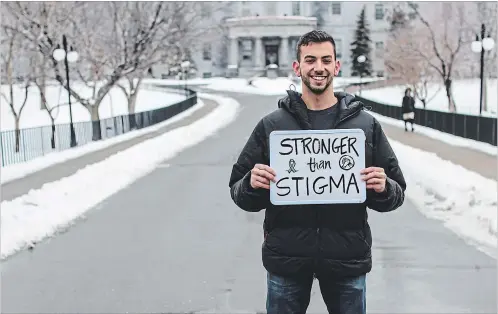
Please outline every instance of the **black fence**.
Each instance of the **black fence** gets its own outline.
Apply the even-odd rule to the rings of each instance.
[[[419,125],[431,128],[447,133],[461,137],[491,144],[497,147],[497,118],[479,116],[467,115],[455,113],[415,108],[415,123]],[[357,96],[355,97],[359,99],[364,103],[366,107],[370,107],[370,110],[381,115],[402,120],[402,108],[399,106],[394,106],[380,103]]]
[[[25,162],[50,153],[63,151],[70,148],[70,124],[57,124],[53,127],[50,125],[41,127],[29,128],[19,130],[17,136],[15,130],[2,131],[0,143],[1,155],[1,167],[13,164]],[[100,127],[101,140],[115,137],[133,130],[140,129],[165,121],[197,104],[197,93],[189,89],[185,90],[179,90],[175,88],[175,92],[184,94],[188,97],[184,100],[162,108],[133,114],[123,115],[105,119],[95,122],[90,121],[84,122],[73,123],[76,135],[77,146],[81,146],[94,141],[95,135],[93,131],[94,127]]]

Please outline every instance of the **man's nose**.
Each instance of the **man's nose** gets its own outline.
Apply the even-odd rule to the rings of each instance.
[[[315,64],[315,69],[314,67],[315,72],[322,72],[324,71],[324,67],[322,62],[321,61],[317,61]]]

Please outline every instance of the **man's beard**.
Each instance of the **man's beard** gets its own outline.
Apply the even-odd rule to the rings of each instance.
[[[327,72],[327,80],[328,80],[324,86],[318,87],[314,87],[311,85],[310,76],[306,76],[301,73],[301,77],[303,82],[311,92],[317,95],[319,95],[325,92],[332,83],[333,81],[333,75]]]

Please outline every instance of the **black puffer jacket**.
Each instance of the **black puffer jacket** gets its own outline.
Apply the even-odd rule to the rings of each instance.
[[[387,175],[386,192],[380,194],[367,190],[367,200],[364,204],[274,206],[270,201],[269,191],[265,189],[253,189],[250,185],[251,169],[258,163],[269,165],[269,134],[275,130],[295,130],[311,128],[307,113],[307,109],[298,92],[288,91],[288,96],[278,102],[278,109],[264,117],[259,121],[233,167],[229,183],[232,200],[245,211],[256,212],[266,208],[264,225],[265,237],[262,249],[263,265],[270,272],[284,276],[311,275],[356,276],[370,272],[372,265],[371,252],[372,238],[367,219],[367,207],[380,212],[392,211],[401,206],[404,200],[405,181],[396,157],[378,121],[363,110],[363,104],[347,93],[336,93],[340,108],[340,116],[337,120],[335,128],[359,128],[364,130],[366,137],[366,168],[373,165],[384,168]]]

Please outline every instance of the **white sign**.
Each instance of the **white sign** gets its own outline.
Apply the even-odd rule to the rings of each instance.
[[[276,171],[276,182],[270,182],[270,201],[275,205],[316,204],[361,203],[366,200],[366,184],[361,178],[360,171],[365,168],[365,135],[362,129],[336,129],[328,130],[273,131],[270,135],[270,167]]]

